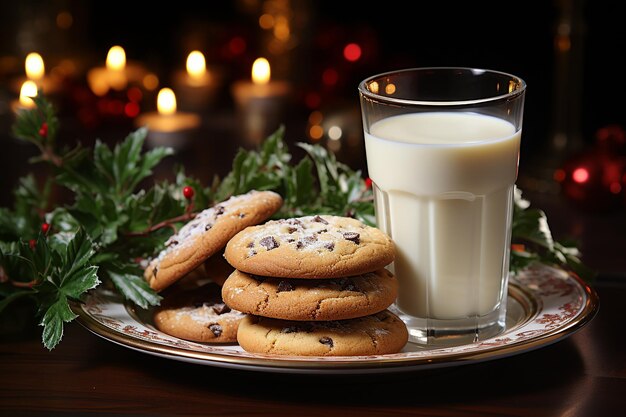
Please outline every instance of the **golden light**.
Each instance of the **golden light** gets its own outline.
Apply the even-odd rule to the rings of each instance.
[[[369,86],[368,85],[370,91],[375,94],[378,94],[379,90],[379,86],[378,82],[374,81],[370,83]]]
[[[396,86],[392,83],[388,83],[390,84],[386,85],[385,90],[386,94],[391,95],[395,93],[396,91]]]
[[[323,128],[319,125],[314,125],[309,128],[309,135],[312,140],[317,140],[321,139],[324,133],[324,132]]]
[[[152,73],[147,73],[144,77],[142,81],[144,88],[145,88],[149,91],[153,91],[154,90],[158,87],[159,83],[159,79],[156,75]]]
[[[31,97],[36,97],[38,93],[37,86],[34,81],[28,80],[23,83],[20,90],[19,101],[20,105],[26,108],[34,108],[35,104]]]
[[[25,62],[25,70],[27,78],[31,80],[39,81],[44,77],[45,69],[44,63],[42,58],[40,54],[33,52],[27,55]]]
[[[254,84],[265,84],[269,83],[271,76],[271,72],[270,65],[267,59],[261,57],[256,59],[253,64],[252,69],[252,80]]]
[[[157,98],[157,109],[159,114],[164,115],[171,115],[175,113],[177,109],[176,98],[174,92],[169,88],[162,88],[159,92]]]
[[[283,16],[278,16],[275,22],[274,29],[273,33],[275,38],[281,41],[287,41],[290,37],[290,31],[289,22],[287,18]]]
[[[109,49],[106,60],[106,65],[107,69],[115,71],[119,71],[124,69],[126,65],[126,55],[124,49],[120,46],[115,45]]]
[[[186,67],[187,71],[190,77],[197,79],[202,78],[206,73],[206,61],[204,55],[199,51],[193,51],[187,56]]]
[[[265,13],[259,17],[259,26],[263,29],[270,29],[274,26],[275,22],[274,18],[271,14]]]

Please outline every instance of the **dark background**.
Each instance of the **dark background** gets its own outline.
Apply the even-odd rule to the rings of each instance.
[[[333,100],[344,99],[358,106],[356,88],[359,81],[368,76],[393,69],[418,66],[464,66],[494,69],[512,73],[526,79],[528,86],[523,142],[532,151],[548,141],[554,129],[555,97],[556,84],[563,81],[581,108],[572,124],[577,124],[584,141],[590,142],[596,129],[611,123],[625,124],[626,116],[622,100],[626,92],[622,79],[625,67],[626,11],[623,2],[566,0],[534,2],[481,1],[477,2],[436,1],[411,3],[410,12],[405,1],[387,0],[378,5],[355,2],[302,0],[291,2],[297,44],[287,53],[290,64],[281,66],[276,76],[297,82],[299,91],[321,89],[320,72],[333,65],[339,73],[339,82],[322,106]],[[264,2],[257,0],[208,2],[169,2],[165,7],[150,3],[137,3],[137,11],[130,11],[126,1],[30,1],[2,2],[0,19],[3,29],[0,52],[4,55],[12,54],[22,59],[30,50],[39,50],[43,56],[69,55],[85,57],[87,66],[101,64],[109,47],[115,44],[123,44],[129,60],[141,60],[158,74],[165,85],[173,70],[183,67],[185,56],[191,48],[200,48],[207,56],[207,62],[225,65],[232,80],[247,76],[252,60],[265,52],[263,45],[266,39],[256,20],[263,11]],[[561,21],[569,21],[571,46],[570,71],[576,74],[573,78],[556,63],[555,40]],[[364,49],[362,60],[352,65],[346,65],[341,56],[342,47],[349,42],[358,42]],[[231,37],[242,37],[246,43],[246,52],[234,59],[226,58],[223,49]],[[60,35],[54,31],[54,16],[61,10],[70,10],[74,18],[73,26]]]
[[[15,77],[23,75],[23,58],[31,51],[41,52],[49,69],[58,58],[71,57],[77,62],[77,70],[62,98],[58,100],[62,125],[61,139],[70,145],[78,140],[90,146],[97,137],[114,144],[134,128],[132,120],[108,119],[95,114],[89,123],[84,122],[76,97],[87,97],[86,103],[94,104],[85,80],[86,70],[102,64],[109,48],[118,43],[125,48],[128,60],[140,62],[160,77],[160,87],[171,85],[173,71],[183,69],[187,52],[198,48],[206,55],[208,66],[223,69],[224,78],[218,101],[201,113],[203,124],[195,147],[179,152],[166,168],[177,162],[187,166],[189,172],[207,183],[214,174],[226,174],[237,148],[241,145],[230,84],[248,76],[254,58],[266,55],[272,64],[273,78],[291,81],[293,87],[291,101],[284,114],[288,144],[308,140],[308,117],[316,109],[328,117],[339,114],[346,129],[361,135],[357,84],[366,77],[385,71],[416,66],[462,66],[492,69],[512,73],[528,82],[518,186],[538,196],[536,202],[543,204],[542,194],[556,195],[562,191],[552,182],[552,172],[578,151],[588,152],[596,142],[596,131],[610,124],[626,127],[626,84],[624,80],[626,64],[626,9],[624,2],[567,0],[520,2],[484,1],[475,2],[386,0],[382,2],[251,0],[207,2],[134,3],[131,11],[127,1],[31,1],[3,2],[0,6],[0,148],[0,205],[11,205],[11,191],[19,177],[33,170],[41,177],[49,173],[39,165],[33,166],[25,162],[36,150],[13,139],[9,133],[13,117],[8,105],[17,95],[10,87]],[[271,31],[259,28],[258,17],[271,8],[288,9],[291,32],[290,44],[280,53],[270,52]],[[336,156],[355,168],[366,170],[362,146],[344,146]],[[567,234],[584,238],[585,233],[564,217],[552,214],[551,219]],[[357,42],[364,52],[357,62],[347,62],[342,55],[345,44]],[[54,22],[60,11],[69,11],[73,18],[72,26],[61,31]],[[147,92],[141,105],[141,112],[154,109],[154,99]],[[622,219],[626,200],[621,192],[622,203],[611,207]],[[334,83],[327,84],[323,75],[330,70],[337,76]],[[557,133],[567,140],[560,149],[553,143]],[[573,213],[586,216],[592,203]],[[233,41],[239,42],[239,49],[233,53]],[[313,95],[317,101],[312,105],[307,100]],[[577,206],[563,196],[566,205]]]

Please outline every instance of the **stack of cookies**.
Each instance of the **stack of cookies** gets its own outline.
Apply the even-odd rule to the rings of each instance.
[[[381,231],[350,218],[320,215],[266,222],[265,225],[249,227],[233,237],[226,246],[225,257],[235,270],[222,286],[222,298],[229,307],[248,314],[239,325],[237,341],[248,352],[293,355],[335,356],[388,354],[400,351],[408,340],[407,328],[399,318],[387,310],[397,296],[398,282],[384,267],[393,261],[395,252],[392,241]]]
[[[154,291],[163,291],[183,278],[195,274],[209,276],[214,281],[219,281],[219,273],[224,270],[217,268],[224,248],[231,238],[246,227],[264,222],[282,206],[282,197],[272,191],[252,192],[233,197],[201,212],[166,241],[166,248],[151,261],[144,272],[144,277]],[[199,287],[190,284],[182,291],[164,293],[164,299],[154,315],[155,326],[165,333],[188,340],[215,343],[231,343],[236,341],[237,328],[244,315],[226,306],[221,299],[221,289],[215,282]],[[207,265],[213,265],[207,268],[216,273],[203,275],[204,270]],[[219,262],[211,262],[212,257]]]

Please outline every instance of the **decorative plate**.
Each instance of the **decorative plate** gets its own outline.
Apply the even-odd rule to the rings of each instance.
[[[508,293],[507,322],[505,331],[496,337],[472,344],[443,348],[426,348],[409,342],[401,353],[385,355],[342,357],[300,357],[252,354],[244,351],[237,345],[206,344],[187,341],[167,335],[157,330],[152,323],[152,311],[138,309],[124,302],[118,294],[98,288],[88,296],[85,303],[73,305],[73,309],[79,316],[79,322],[92,332],[107,340],[138,351],[171,359],[199,364],[268,372],[305,373],[364,373],[397,372],[439,367],[454,366],[501,358],[546,346],[567,337],[583,327],[594,317],[600,303],[595,291],[577,277],[559,269],[539,265],[511,278]]]

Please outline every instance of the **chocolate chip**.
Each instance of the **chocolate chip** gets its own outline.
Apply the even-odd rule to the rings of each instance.
[[[287,231],[290,235],[291,234],[297,231],[297,228],[295,227],[288,227]]]
[[[330,224],[324,219],[318,215],[316,215],[313,219],[314,222],[317,222],[322,223],[326,225]]]
[[[328,242],[323,246],[326,248],[330,251],[332,252],[333,251],[335,247],[335,243],[333,242]]]
[[[343,291],[359,291],[359,289],[353,281],[349,279],[342,279],[340,283],[342,292]]]
[[[319,339],[319,342],[322,344],[327,345],[332,348],[334,346],[333,341],[330,337],[323,337]]]
[[[253,241],[249,242],[246,246],[248,248],[253,248],[254,246],[254,242]]]
[[[210,324],[208,327],[214,335],[214,336],[219,337],[222,333],[222,327],[218,324]]]
[[[240,213],[239,216],[239,218],[243,219],[244,217],[245,219],[246,213]]]
[[[158,267],[154,267],[153,271],[153,275],[155,279],[157,277]]]
[[[269,251],[273,249],[277,248],[280,246],[279,244],[273,236],[266,236],[259,241],[260,245],[264,247]]]
[[[225,211],[225,210],[224,206],[220,205],[219,205],[215,207],[215,215],[216,217],[223,214]]]
[[[302,241],[298,241],[296,244],[296,249],[301,249],[305,246],[303,242]]]
[[[295,286],[290,282],[285,280],[281,280],[278,285],[277,290],[277,292],[292,291],[296,290],[295,289]]]
[[[219,303],[212,306],[213,311],[217,314],[219,315],[227,313],[231,311],[231,310],[227,305],[223,303]]]
[[[318,234],[325,233],[329,230],[325,229],[320,229],[322,230],[318,230],[316,233]]]
[[[354,242],[355,244],[359,244],[360,242],[360,234],[355,232],[347,232],[343,234],[344,239]]]
[[[179,242],[177,240],[173,239],[166,241],[166,246],[171,247],[169,246],[174,246],[178,245]]]
[[[307,243],[312,243],[317,241],[318,239],[316,235],[312,235],[308,236],[306,236],[302,239]]]
[[[288,243],[292,243],[295,242],[295,239],[291,238],[289,238],[286,240]]]
[[[248,258],[256,255],[257,253],[257,251],[255,250],[251,250],[248,255]]]
[[[299,219],[295,218],[290,218],[292,219],[287,219],[286,222],[287,224],[296,225],[301,225],[302,223]]]

